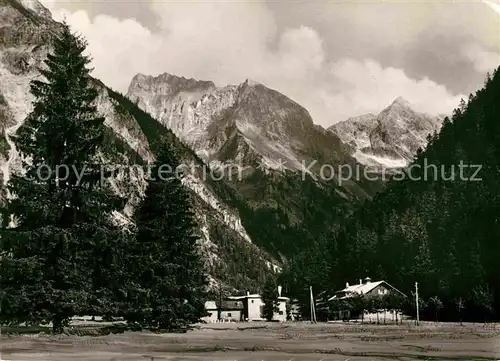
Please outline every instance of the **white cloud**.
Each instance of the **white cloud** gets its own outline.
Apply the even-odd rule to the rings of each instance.
[[[449,113],[457,106],[460,100],[464,95],[453,95],[445,87],[425,78],[418,80],[410,78],[403,70],[394,68],[384,68],[378,63],[372,60],[360,61],[345,59],[332,64],[330,70],[332,77],[341,83],[344,90],[338,94],[330,96],[329,103],[332,110],[338,109],[343,118],[352,115],[350,109],[358,109],[360,114],[378,111],[390,104],[396,97],[401,96],[409,101],[416,110],[432,114]]]
[[[480,45],[476,44],[470,44],[463,47],[462,50],[462,55],[469,59],[473,63],[475,71],[482,73],[491,72],[497,68],[500,64],[500,52],[494,52],[483,49]]]
[[[83,11],[71,12],[56,8],[51,8],[55,18],[60,19],[66,12],[66,21],[87,38],[95,69],[94,75],[113,87],[125,93],[132,77],[139,72],[153,75],[165,72],[205,80],[213,80],[217,85],[236,84],[249,77],[284,93],[308,109],[316,123],[327,126],[350,117],[370,112],[378,112],[398,96],[403,96],[422,110],[433,113],[451,112],[462,95],[453,95],[443,86],[426,79],[411,79],[402,69],[384,68],[374,60],[360,61],[349,59],[333,62],[327,58],[324,42],[316,30],[307,26],[286,29],[279,35],[272,14],[263,3],[249,2],[209,2],[203,3],[155,2],[150,5],[161,18],[160,31],[153,32],[133,19],[120,20],[106,15],[100,15],[92,19]]]
[[[93,65],[95,69],[93,75],[99,78],[112,87],[125,92],[132,77],[139,72],[145,72],[153,67],[159,60],[154,56],[158,56],[157,50],[162,49],[163,39],[154,34],[133,19],[121,20],[105,15],[100,15],[91,20],[85,11],[70,12],[63,9],[52,9],[53,16],[58,20],[64,20],[71,25],[72,29],[84,35],[89,44],[87,49],[93,59]]]
[[[485,0],[481,0],[487,5],[499,15],[500,15],[500,2],[496,1]]]
[[[315,30],[304,26],[299,27],[301,28],[291,29],[284,32],[281,37],[279,45],[279,53],[281,65],[281,71],[296,76],[306,76],[308,71],[320,70],[323,64],[325,56],[323,46],[323,41]]]

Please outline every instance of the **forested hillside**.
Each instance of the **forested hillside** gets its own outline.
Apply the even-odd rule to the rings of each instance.
[[[340,227],[340,231],[330,237],[317,249],[311,249],[294,258],[283,276],[290,291],[301,290],[310,284],[318,291],[325,289],[330,291],[342,288],[345,283],[369,276],[375,280],[384,279],[410,296],[417,281],[419,284],[419,293],[424,301],[433,300],[424,305],[423,316],[434,318],[436,297],[442,302],[441,319],[465,319],[486,320],[500,317],[500,275],[498,264],[500,249],[500,181],[499,177],[500,155],[500,73],[497,69],[493,76],[488,75],[484,87],[455,110],[451,119],[446,119],[440,133],[433,136],[425,151],[420,151],[403,178],[400,174],[388,184],[388,188],[371,202],[367,201]]]
[[[105,119],[103,146],[114,155],[105,161],[110,164],[124,164],[114,184],[114,189],[126,202],[115,216],[122,222],[130,224],[135,210],[144,196],[146,182],[139,167],[151,164],[158,151],[157,142],[165,135],[171,141],[189,172],[183,180],[188,189],[196,217],[200,248],[213,285],[220,284],[232,289],[257,289],[266,275],[280,263],[261,246],[265,241],[255,240],[246,231],[246,222],[240,216],[239,211],[246,203],[238,197],[238,192],[227,182],[218,177],[216,181],[210,176],[212,169],[204,164],[189,147],[184,144],[169,130],[139,108],[127,98],[111,90],[101,81],[92,77],[90,81],[99,93],[95,101],[98,114]],[[63,26],[52,18],[51,12],[36,1],[0,0],[0,136],[0,169],[0,203],[3,207],[7,202],[7,184],[12,175],[22,170],[22,158],[13,141],[33,109],[34,96],[30,91],[30,81],[43,79],[40,69],[48,55],[53,51],[53,39],[61,33]]]

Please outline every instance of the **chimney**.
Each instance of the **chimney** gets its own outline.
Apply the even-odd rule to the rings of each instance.
[[[364,280],[365,285],[366,284],[371,282],[371,278],[370,277],[366,277]]]
[[[278,286],[278,293],[279,297],[281,297],[282,287],[283,286]]]
[[[246,293],[247,296],[251,295],[250,294],[249,290],[247,290]]]
[[[362,279],[359,279],[359,285],[362,285],[363,284]]]
[[[350,287],[349,286],[349,283],[347,281],[346,283],[346,288]]]

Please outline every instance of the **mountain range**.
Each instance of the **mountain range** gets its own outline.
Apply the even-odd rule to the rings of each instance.
[[[247,79],[240,84],[217,87],[213,82],[186,78],[166,73],[156,76],[137,74],[132,80],[126,96],[142,110],[149,113],[163,125],[172,130],[181,141],[192,149],[206,164],[225,173],[228,180],[251,209],[251,216],[245,217],[247,229],[258,244],[280,261],[311,245],[316,239],[333,230],[356,203],[370,198],[382,187],[381,182],[350,178],[340,178],[339,166],[347,166],[352,169],[363,168],[351,154],[351,148],[342,142],[337,135],[315,124],[308,111],[299,104],[284,95],[257,82]],[[239,170],[239,176],[228,179],[235,169]]]
[[[307,110],[284,95],[261,84],[248,79],[238,85],[230,85],[219,88],[210,81],[198,81],[165,73],[155,77],[138,74],[132,79],[127,96],[141,108],[170,129],[184,142],[192,148],[208,165],[221,166],[235,163],[243,167],[253,167],[257,161],[272,171],[283,168],[300,171],[316,159],[321,163],[339,163],[354,162],[349,156],[347,147],[335,136],[315,124]]]
[[[129,164],[147,164],[155,159],[155,141],[164,135],[170,137],[185,164],[196,165],[189,168],[183,182],[191,194],[199,228],[199,241],[213,284],[223,284],[237,289],[256,288],[268,273],[279,270],[287,259],[306,247],[313,247],[317,239],[328,238],[344,218],[363,201],[370,199],[385,186],[380,180],[344,179],[331,170],[342,165],[361,168],[372,164],[404,166],[419,147],[425,147],[426,134],[439,130],[440,120],[414,112],[406,101],[399,99],[377,116],[370,115],[340,123],[327,130],[315,124],[307,110],[286,96],[259,83],[247,79],[240,84],[217,87],[213,82],[188,79],[165,73],[156,77],[139,74],[132,79],[126,96],[114,91],[97,79],[93,81],[99,92],[97,106],[109,130],[107,142],[116,148]],[[12,172],[20,171],[20,158],[12,140],[31,110],[30,81],[41,76],[38,70],[50,49],[51,36],[60,30],[60,24],[53,20],[49,11],[36,1],[0,0],[0,149],[0,165],[2,181],[2,197],[8,197],[5,186]],[[125,224],[130,223],[134,209],[144,194],[145,180],[139,176],[115,180],[113,188],[129,200],[124,210],[116,217]],[[216,179],[206,176],[207,171],[223,175]],[[325,164],[330,171],[325,177]]]

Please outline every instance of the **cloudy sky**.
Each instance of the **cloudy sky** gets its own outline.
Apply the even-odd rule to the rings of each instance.
[[[398,96],[403,96],[419,110],[431,113],[450,113],[460,99],[482,86],[486,73],[500,64],[500,4],[493,1],[389,1],[268,1],[147,1],[107,0],[77,1],[41,0],[59,21],[65,16],[68,23],[87,38],[95,69],[94,75],[116,89],[126,92],[131,79],[136,73],[155,75],[166,72],[180,76],[213,81],[218,85],[237,84],[249,78],[282,92],[308,109],[316,123],[327,126],[350,117],[381,110]]]

